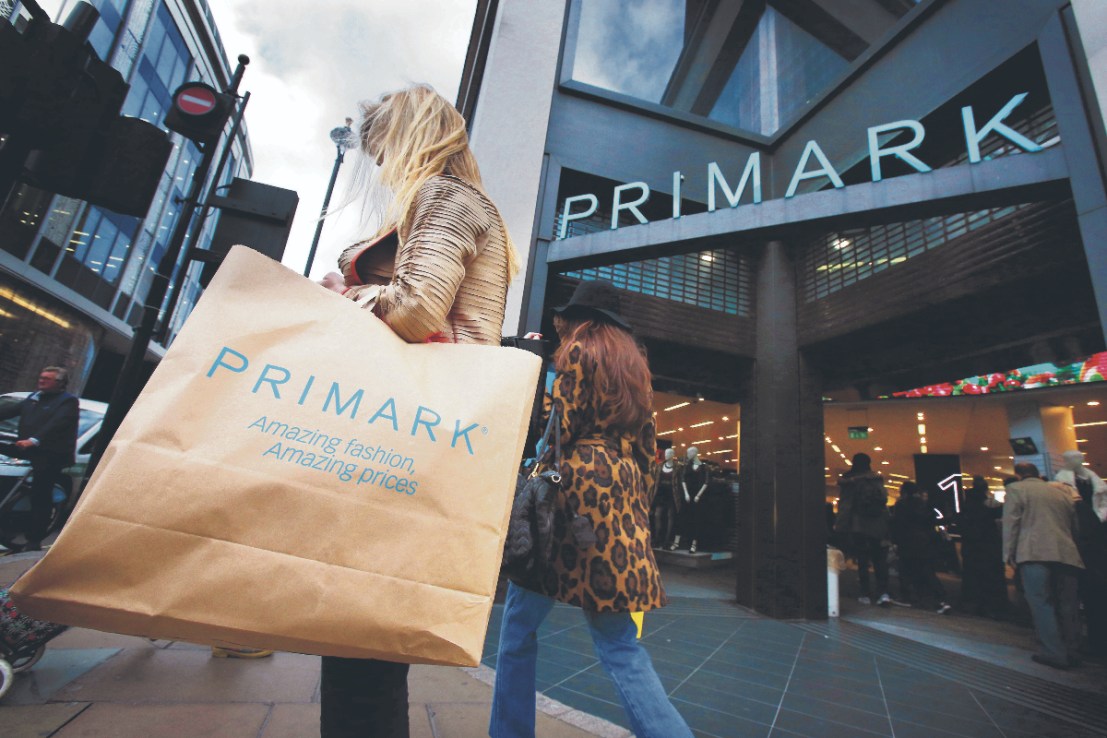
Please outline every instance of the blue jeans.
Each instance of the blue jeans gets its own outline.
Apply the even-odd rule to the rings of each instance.
[[[535,734],[537,642],[537,630],[554,605],[554,600],[509,583],[503,614],[489,732],[491,738],[532,738]],[[637,641],[636,626],[628,613],[595,613],[584,611],[590,630],[596,654],[614,683],[635,734],[639,738],[693,738],[690,729],[671,703],[644,648]]]
[[[1048,656],[1060,663],[1069,663],[1077,658],[1080,635],[1079,606],[1077,591],[1079,569],[1056,562],[1022,562],[1018,567],[1026,600],[1029,606],[1036,632]]]

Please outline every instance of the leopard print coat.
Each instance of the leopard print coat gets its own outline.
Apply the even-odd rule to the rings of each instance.
[[[579,550],[568,535],[567,518],[560,508],[555,516],[553,554],[538,590],[553,599],[594,612],[645,611],[668,604],[650,542],[649,497],[656,471],[656,436],[652,419],[636,434],[618,431],[610,426],[608,401],[592,383],[595,367],[594,359],[585,355],[579,342],[568,346],[569,367],[556,375],[552,397],[561,414],[562,474],[562,502],[591,520],[596,533],[596,545]]]

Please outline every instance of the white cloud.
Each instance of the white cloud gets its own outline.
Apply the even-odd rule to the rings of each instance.
[[[428,82],[450,100],[455,99],[475,9],[475,0],[445,3],[434,0],[372,0],[319,0],[309,5],[299,0],[211,0],[211,7],[231,61],[244,52],[251,58],[240,89],[252,93],[245,117],[255,161],[254,180],[298,191],[300,200],[283,262],[294,269],[303,269],[336,154],[327,134],[348,116],[357,118],[356,102],[414,82]],[[360,238],[357,207],[326,221],[311,275],[316,278],[335,268],[336,257],[344,246]],[[343,184],[353,169],[351,151],[332,200],[332,207],[343,200]]]

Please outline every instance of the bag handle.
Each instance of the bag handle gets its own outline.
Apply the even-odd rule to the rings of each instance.
[[[562,459],[560,440],[560,415],[558,407],[554,403],[547,424],[539,443],[542,449],[542,453],[535,466],[535,475],[544,458],[548,456],[550,449],[550,437],[553,436],[554,449],[553,468],[554,474],[550,477],[553,482],[560,484],[560,471]]]

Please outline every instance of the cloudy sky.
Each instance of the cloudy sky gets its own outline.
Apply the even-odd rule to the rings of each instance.
[[[335,149],[328,136],[331,129],[343,125],[345,117],[357,118],[357,102],[415,82],[430,83],[450,101],[455,101],[477,0],[329,0],[208,0],[233,67],[238,54],[251,57],[240,90],[252,93],[245,117],[254,157],[253,180],[298,191],[299,203],[283,262],[298,271],[303,271],[335,160]],[[345,245],[364,237],[359,208],[351,207],[326,220],[311,274],[315,278],[335,269],[337,255]],[[353,169],[354,151],[346,156],[331,203],[332,210],[346,199],[344,185]],[[38,0],[43,9],[57,19],[64,0]]]
[[[245,118],[255,159],[254,180],[298,191],[300,200],[283,262],[294,269],[303,270],[335,158],[335,150],[327,135],[332,128],[343,125],[345,116],[357,118],[356,102],[414,82],[429,82],[448,99],[455,100],[475,9],[475,0],[317,0],[313,4],[295,0],[208,0],[232,63],[243,52],[251,58],[240,90],[252,92]],[[326,220],[312,271],[313,278],[334,269],[337,255],[344,246],[367,234],[359,233],[360,213],[354,207]],[[344,200],[343,184],[354,168],[352,151],[342,167],[331,208]]]

